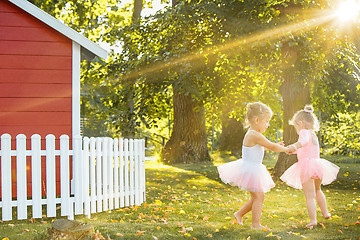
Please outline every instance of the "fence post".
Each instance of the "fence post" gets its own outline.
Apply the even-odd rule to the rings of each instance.
[[[3,134],[1,137],[1,190],[2,196],[1,194],[2,206],[2,220],[6,221],[8,220],[12,220],[12,191],[11,168],[11,136],[8,134]]]
[[[82,158],[82,141],[81,143],[82,137],[78,135],[74,137],[73,141],[73,160],[74,174],[73,178],[75,190],[75,213],[76,215],[81,214],[83,214],[84,211],[83,206],[83,191],[84,187],[83,182],[83,178],[84,168]]]
[[[95,145],[96,147],[96,141],[94,137],[91,137],[90,140],[90,188],[91,194],[90,192],[91,206],[91,213],[96,213],[96,200],[97,202],[96,195],[96,190],[97,192],[96,185],[96,173],[95,162],[96,150]]]
[[[145,202],[146,200],[146,185],[145,168],[145,142],[146,141],[142,140],[142,146],[141,157],[142,173],[141,172],[142,178],[142,194],[143,198],[142,202]]]
[[[106,211],[108,210],[108,138],[103,138],[103,145],[102,149],[103,157],[103,169],[102,167],[103,173],[103,183],[102,187],[103,191],[103,210]]]
[[[124,141],[121,137],[119,140],[119,182],[120,188],[119,186],[120,196],[120,207],[124,207],[125,205],[125,201],[124,203],[125,197],[124,180]]]
[[[61,185],[60,189],[61,199],[61,215],[64,216],[68,216],[70,219],[73,218],[73,213],[70,212],[72,208],[69,204],[72,204],[70,197],[70,179],[69,158],[69,136],[65,135],[61,135],[63,136],[60,136],[60,177]]]
[[[144,160],[145,162],[144,155],[146,143],[145,140],[139,140],[139,198],[140,204],[144,202],[144,180],[145,176],[143,176],[144,166]]]
[[[110,210],[114,209],[114,183],[113,179],[114,167],[114,158],[113,143],[113,139],[109,138],[108,145],[108,187],[109,195],[108,193],[109,202],[109,208]]]
[[[135,202],[134,199],[135,192],[134,191],[134,141],[135,140],[131,139],[129,141],[129,152],[130,170],[129,168],[130,176],[130,205],[133,206]]]
[[[130,192],[129,185],[129,143],[128,139],[124,139],[124,164],[125,166],[124,171],[124,175],[125,193],[125,206],[129,206],[129,196]]]
[[[96,185],[97,189],[96,193],[97,199],[97,211],[100,212],[101,212],[103,208],[102,207],[103,192],[102,191],[102,170],[101,172],[102,166],[102,139],[100,138],[96,138],[96,180]]]
[[[34,134],[31,138],[31,151],[32,159],[31,163],[32,175],[32,199],[33,203],[32,205],[33,213],[33,217],[36,218],[42,218],[41,191],[41,139],[40,135],[36,134]]]
[[[17,171],[17,216],[18,220],[25,219],[27,219],[27,182],[26,165],[27,167],[26,160],[26,136],[23,134],[19,134],[16,138],[16,150],[17,158],[16,156],[17,163],[16,161]]]
[[[50,217],[56,217],[56,167],[55,160],[56,162],[55,153],[55,136],[53,135],[47,135],[46,138],[46,185],[47,207],[47,216]]]
[[[119,191],[119,141],[116,137],[114,140],[113,147],[114,145],[114,186],[115,194],[114,192],[115,202],[115,209],[119,208],[119,196],[120,198]]]
[[[135,177],[134,175],[135,181],[134,185],[135,189],[135,205],[140,205],[139,196],[140,198],[140,188],[139,183],[140,185],[139,176],[140,176],[139,171],[139,149],[140,151],[139,145],[139,141],[140,140],[136,139],[134,141],[134,169]]]
[[[90,174],[89,159],[89,154],[90,140],[88,137],[84,137],[83,142],[84,140],[83,149],[83,156],[82,161],[83,159],[84,168],[83,173],[84,171],[83,178],[83,195],[84,209],[84,213],[89,219],[90,217],[90,206],[89,187],[89,178]]]

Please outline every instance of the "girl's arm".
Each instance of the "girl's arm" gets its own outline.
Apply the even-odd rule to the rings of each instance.
[[[288,146],[286,146],[290,149],[290,153],[294,153],[298,149],[305,145],[308,141],[309,142],[311,136],[309,132],[309,131],[304,130],[300,130],[299,134],[299,138],[297,142]]]
[[[262,146],[266,149],[273,150],[271,151],[278,152],[283,152],[288,151],[288,148],[283,146],[282,145],[278,143],[274,143],[270,141],[266,138],[260,133],[255,133],[251,135],[253,142],[256,144],[258,144]]]
[[[300,142],[297,142],[293,144],[287,146],[288,149],[289,147],[289,154],[293,154],[295,153],[297,149],[301,148],[302,146]]]

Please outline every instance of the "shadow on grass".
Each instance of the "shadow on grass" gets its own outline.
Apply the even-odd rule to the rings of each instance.
[[[209,179],[217,182],[222,183],[222,181],[220,180],[218,172],[217,167],[218,166],[227,162],[233,161],[238,159],[238,158],[237,154],[236,156],[228,152],[219,152],[217,153],[212,155],[212,160],[207,162],[194,163],[190,164],[177,164],[169,165],[169,166],[196,173],[201,175]]]

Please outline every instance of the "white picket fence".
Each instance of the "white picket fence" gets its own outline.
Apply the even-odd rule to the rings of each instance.
[[[69,137],[65,135],[60,136],[60,149],[55,149],[55,135],[46,135],[46,146],[41,146],[41,136],[36,134],[31,137],[31,150],[27,149],[25,135],[21,134],[16,137],[16,149],[11,149],[11,136],[4,133],[1,137],[1,148],[0,152],[1,162],[1,197],[0,204],[2,221],[13,220],[13,207],[16,207],[17,220],[30,218],[28,214],[28,206],[32,207],[32,218],[42,218],[44,214],[48,217],[56,217],[56,210],[60,207],[60,215],[73,219],[75,215],[84,214],[89,217],[93,213],[129,206],[139,205],[145,201],[145,141],[137,139],[85,138],[79,136],[72,139],[74,150],[69,149]],[[31,198],[27,196],[26,158],[30,156],[31,160],[31,177],[32,191]],[[46,196],[42,196],[41,161],[46,161]],[[55,158],[60,159],[60,195],[56,195],[56,173]],[[17,198],[12,198],[12,171],[16,171],[17,185]],[[73,179],[70,183],[70,159],[72,160]],[[11,161],[16,156],[16,170],[12,168]],[[45,204],[47,209],[42,209]]]

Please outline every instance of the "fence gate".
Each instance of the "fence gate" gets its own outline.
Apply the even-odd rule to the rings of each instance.
[[[22,134],[18,135],[15,143],[9,134],[2,134],[0,148],[1,166],[1,194],[0,207],[3,221],[14,219],[12,208],[16,208],[17,219],[40,218],[44,215],[48,217],[57,217],[57,209],[61,208],[59,215],[73,219],[74,215],[83,214],[89,216],[93,213],[129,206],[139,205],[145,201],[145,141],[138,139],[84,138],[78,136],[73,139],[73,150],[70,149],[69,135],[61,135],[59,144],[54,135],[47,135],[44,141],[37,133],[31,137],[31,143],[28,148],[26,136]],[[28,206],[31,206],[32,213],[28,213]],[[60,184],[56,184],[56,179],[60,180]]]

